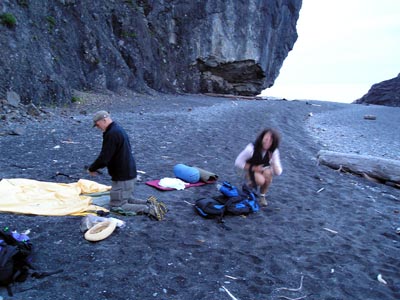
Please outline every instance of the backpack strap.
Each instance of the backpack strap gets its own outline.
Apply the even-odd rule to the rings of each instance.
[[[32,273],[31,277],[39,279],[49,276],[63,272],[63,269],[59,269],[54,271],[40,272],[36,272]]]
[[[232,204],[235,200],[235,197],[230,197],[225,203],[223,207],[222,211],[220,215],[217,219],[218,223],[220,223],[222,228],[229,231],[233,229],[231,228],[226,225],[225,226],[225,222],[223,218],[225,214],[226,210],[227,212],[227,207]]]

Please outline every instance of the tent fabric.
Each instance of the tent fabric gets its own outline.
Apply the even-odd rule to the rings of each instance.
[[[29,179],[24,179],[18,178],[16,179],[2,179],[0,182],[0,212],[8,212],[25,214],[54,216],[75,215],[84,215],[99,210],[107,211],[103,207],[97,206],[92,204],[92,197],[83,194],[94,193],[108,191],[111,187],[97,183],[93,181],[82,179],[73,183],[60,183],[46,182]]]

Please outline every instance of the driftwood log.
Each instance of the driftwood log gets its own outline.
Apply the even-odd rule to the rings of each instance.
[[[375,179],[381,182],[395,184],[397,187],[400,183],[400,161],[396,160],[366,155],[359,155],[351,153],[343,153],[323,150],[319,151],[317,156],[319,164],[322,164],[338,170],[354,173],[365,177],[369,179]]]

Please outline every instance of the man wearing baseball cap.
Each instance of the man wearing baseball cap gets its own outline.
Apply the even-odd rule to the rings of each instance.
[[[88,171],[92,176],[97,175],[97,170],[106,167],[112,180],[112,187],[110,193],[110,211],[125,215],[147,214],[159,220],[163,218],[166,212],[165,205],[150,197],[151,201],[133,199],[133,193],[137,176],[136,163],[132,154],[132,150],[128,135],[124,129],[111,119],[109,112],[102,110],[95,113],[93,117],[93,127],[99,128],[103,133],[103,141],[101,151],[96,160],[89,166]]]

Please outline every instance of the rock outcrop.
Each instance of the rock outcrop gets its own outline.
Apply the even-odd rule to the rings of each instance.
[[[297,39],[296,24],[301,6],[302,0],[211,0],[197,1],[175,0],[168,1],[154,0],[105,0],[89,1],[67,0],[2,0],[0,5],[0,98],[4,99],[7,92],[13,91],[19,95],[23,103],[48,104],[63,104],[73,101],[73,90],[117,90],[129,89],[142,93],[156,91],[170,93],[220,93],[242,95],[256,95],[266,88],[272,86],[287,55]]]
[[[363,97],[353,102],[359,104],[369,104],[382,105],[387,106],[400,107],[400,73],[397,77],[375,84],[371,87],[367,94],[366,93]]]

